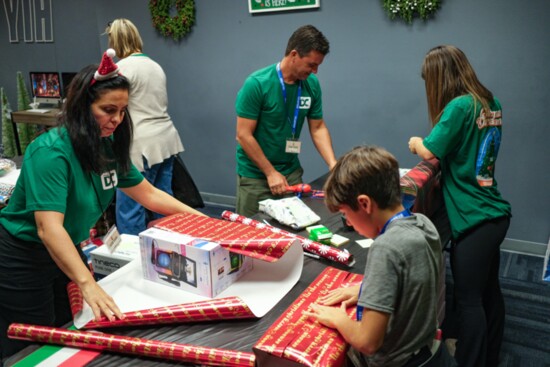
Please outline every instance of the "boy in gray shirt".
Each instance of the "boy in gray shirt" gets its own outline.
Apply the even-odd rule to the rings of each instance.
[[[325,185],[325,202],[330,211],[340,211],[359,234],[375,239],[369,250],[362,284],[334,290],[323,297],[305,313],[326,326],[337,329],[351,346],[349,357],[351,363],[357,366],[383,366],[387,367],[418,366],[454,366],[452,359],[437,338],[437,310],[438,276],[441,263],[441,243],[435,227],[425,215],[412,213],[402,207],[398,163],[390,153],[379,147],[357,147],[342,157],[332,171]],[[357,320],[350,319],[345,311],[348,306],[357,306]]]

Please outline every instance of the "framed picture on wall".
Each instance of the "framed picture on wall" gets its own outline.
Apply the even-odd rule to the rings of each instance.
[[[277,11],[285,11],[301,9],[312,8],[316,8],[320,7],[320,0],[248,0],[249,10],[250,13],[268,12]]]

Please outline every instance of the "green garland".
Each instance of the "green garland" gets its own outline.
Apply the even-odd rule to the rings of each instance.
[[[149,0],[149,9],[151,13],[153,25],[164,37],[171,37],[176,41],[183,37],[188,33],[189,33],[195,21],[195,5],[194,0]],[[178,15],[172,16],[170,15],[170,11],[174,4]]]
[[[383,0],[383,6],[389,16],[392,20],[399,17],[411,24],[414,17],[419,16],[421,19],[426,20],[436,12],[440,7],[441,0]]]

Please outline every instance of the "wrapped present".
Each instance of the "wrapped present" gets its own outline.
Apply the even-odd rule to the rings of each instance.
[[[247,217],[228,211],[224,211],[221,216],[228,221],[242,224],[264,231],[266,230],[278,234],[299,240],[304,250],[324,258],[350,266],[352,266],[355,261],[352,254],[345,250],[334,248],[328,245],[317,242],[303,237],[296,234],[273,227]]]
[[[256,317],[245,303],[238,297],[228,297],[222,298],[148,309],[124,313],[124,319],[117,319],[110,321],[103,316],[100,321],[91,320],[82,328],[87,329],[92,329],[111,327],[149,325],[171,324],[178,323],[201,322],[217,320],[245,319],[256,318]],[[82,310],[83,304],[83,299],[81,291],[75,283],[71,282],[68,286],[68,290],[73,318]]]
[[[439,181],[440,173],[440,165],[438,159],[434,158],[430,160],[423,160],[401,177],[400,182],[404,205],[414,212],[422,213],[430,217],[436,209],[441,203],[441,194]]]
[[[253,349],[256,356],[257,367],[284,367],[288,366],[301,367],[305,366],[316,367],[338,367],[343,366],[347,349],[347,344],[341,335],[335,330],[324,326],[303,314],[306,310],[322,296],[332,290],[352,284],[356,284],[361,281],[362,275],[351,273],[328,266],[311,284],[286,310],[273,324],[258,341]],[[349,307],[348,314],[351,318],[355,318],[355,307]]]
[[[9,327],[7,332],[8,338],[67,346],[99,351],[105,351],[180,362],[193,363],[208,366],[243,367],[253,367],[255,363],[255,354],[244,352],[224,349],[204,347],[153,340],[88,331],[81,331],[43,326],[13,323]]]

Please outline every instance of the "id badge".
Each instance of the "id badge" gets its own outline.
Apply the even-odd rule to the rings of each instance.
[[[116,225],[113,225],[106,234],[103,239],[103,243],[107,246],[108,250],[112,253],[120,243],[121,239],[118,231],[116,227]]]
[[[301,149],[301,143],[299,140],[295,140],[289,139],[286,143],[286,147],[285,151],[286,153],[290,153],[299,154]]]

